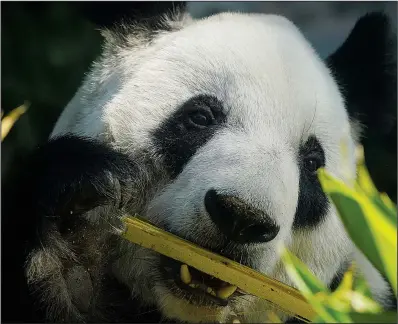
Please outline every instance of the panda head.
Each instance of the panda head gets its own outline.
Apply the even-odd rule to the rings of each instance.
[[[127,154],[136,161],[141,161],[148,174],[158,174],[150,195],[137,212],[162,228],[291,285],[278,255],[279,246],[286,246],[300,257],[320,279],[329,284],[344,262],[350,257],[352,246],[333,207],[321,189],[316,174],[318,168],[323,167],[339,178],[350,182],[355,176],[355,149],[358,133],[357,112],[365,111],[378,120],[377,107],[390,104],[390,92],[394,87],[394,67],[386,54],[389,42],[386,16],[376,14],[364,16],[356,25],[345,43],[326,61],[321,60],[297,28],[287,19],[272,15],[225,13],[194,21],[186,13],[176,12],[153,22],[122,24],[117,28],[104,30],[105,45],[102,57],[97,61],[56,125],[53,136],[68,132],[100,139]],[[166,318],[184,321],[226,321],[233,315],[253,322],[263,320],[264,312],[255,311],[265,306],[252,296],[234,295],[223,305],[204,293],[189,292],[175,283],[180,265],[151,251],[128,244],[120,247],[124,253],[113,265],[114,275],[145,303],[155,305]],[[341,144],[346,146],[346,154],[342,157]],[[211,279],[198,274],[204,281]]]

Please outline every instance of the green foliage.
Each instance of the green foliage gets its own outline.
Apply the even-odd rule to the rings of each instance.
[[[355,183],[351,186],[344,183],[330,174],[324,169],[320,169],[318,175],[323,189],[335,206],[347,232],[357,247],[368,259],[389,281],[396,296],[397,294],[397,215],[396,208],[386,194],[378,192],[371,179],[365,165],[362,150],[358,162],[358,174]],[[302,262],[288,251],[284,249],[283,258],[287,272],[317,313],[317,317],[311,320],[318,323],[392,323],[396,323],[397,317],[397,312],[386,312],[372,297],[366,282],[359,271],[356,271],[354,263],[345,275],[339,287],[333,293],[315,277]]]

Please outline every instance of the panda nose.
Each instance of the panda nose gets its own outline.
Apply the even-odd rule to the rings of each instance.
[[[274,239],[279,232],[280,228],[267,214],[260,210],[256,209],[242,201],[241,199],[232,196],[222,195],[218,194],[213,188],[205,194],[205,207],[212,220],[223,234],[227,236],[227,238],[239,243],[261,243],[268,242]]]

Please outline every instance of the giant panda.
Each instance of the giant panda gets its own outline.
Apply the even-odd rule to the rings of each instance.
[[[232,322],[267,322],[268,303],[238,290],[226,300],[220,300],[198,288],[192,289],[180,283],[180,263],[126,241],[117,235],[123,227],[120,217],[125,214],[140,215],[161,228],[294,287],[279,258],[279,245],[285,245],[310,267],[311,271],[333,290],[354,259],[369,282],[374,297],[386,307],[395,307],[390,287],[350,241],[332,205],[322,190],[316,176],[317,169],[322,167],[346,182],[356,177],[355,148],[361,138],[361,112],[366,111],[370,119],[377,119],[387,107],[395,106],[395,53],[388,19],[384,14],[372,13],[360,18],[344,43],[327,60],[322,60],[294,24],[281,16],[260,14],[222,13],[202,19],[194,19],[181,8],[148,20],[124,22],[102,31],[105,41],[102,55],[95,61],[80,87],[57,121],[48,142],[38,148],[22,163],[17,180],[3,191],[3,277],[3,321],[48,322]],[[192,277],[215,289],[226,284],[190,268]],[[340,148],[342,141],[346,144],[348,160],[343,158]],[[287,322],[290,316],[279,314]]]

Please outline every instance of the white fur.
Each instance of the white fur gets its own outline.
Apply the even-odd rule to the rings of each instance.
[[[99,138],[133,156],[140,148],[156,157],[150,133],[182,103],[197,94],[216,95],[228,110],[228,125],[195,154],[175,180],[161,187],[147,207],[146,217],[157,224],[166,224],[173,230],[200,244],[217,244],[219,235],[204,208],[204,194],[211,188],[236,195],[269,214],[282,229],[274,241],[249,247],[246,252],[256,257],[256,269],[292,285],[279,260],[276,245],[283,243],[296,253],[323,282],[330,282],[343,260],[348,259],[352,251],[352,246],[333,208],[323,223],[313,230],[292,231],[293,218],[297,207],[299,172],[296,159],[300,143],[304,143],[310,134],[315,134],[324,147],[328,170],[345,181],[355,176],[354,142],[343,99],[331,75],[315,52],[292,23],[282,17],[267,15],[227,13],[196,21],[186,20],[173,32],[159,34],[151,43],[137,41],[116,50],[108,47],[58,121],[52,136],[68,132]],[[231,314],[242,312],[241,319],[248,321],[266,321],[264,310],[269,306],[255,300],[241,301],[224,309],[201,309],[171,295],[159,280],[157,271],[158,257],[155,253],[127,244],[121,248],[126,253],[113,267],[115,275],[126,284],[147,303],[155,304],[168,316],[190,321],[227,320]],[[348,173],[343,171],[340,144],[343,139],[348,145]]]

